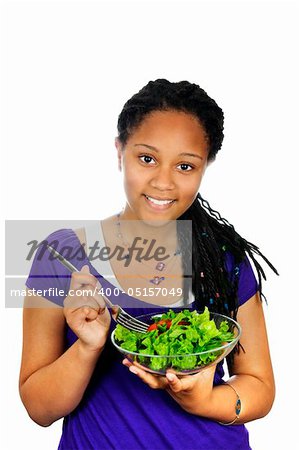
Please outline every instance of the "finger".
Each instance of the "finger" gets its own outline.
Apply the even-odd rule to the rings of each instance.
[[[123,359],[123,364],[127,366],[129,368],[130,372],[138,376],[141,380],[147,384],[153,389],[165,389],[168,385],[168,383],[165,377],[149,373],[137,366],[126,359],[124,361]]]
[[[167,372],[166,375],[166,377],[169,383],[170,390],[176,393],[181,392],[179,391],[183,390],[183,384],[182,379],[179,379],[175,374],[171,372]]]
[[[97,281],[97,280],[90,272],[88,265],[84,265],[81,270],[80,272],[73,272],[72,274],[71,285],[70,287],[75,290],[83,285],[88,284],[92,285],[92,286],[96,287]]]
[[[126,366],[129,367],[132,363],[126,358],[121,362]]]
[[[149,373],[154,377],[157,378],[163,378],[164,381],[166,381],[165,377],[161,377],[159,374],[153,373],[148,372],[144,370],[144,366],[143,366],[136,361],[132,362],[130,360],[126,359],[125,358],[122,362],[123,364],[129,368],[132,366],[133,366],[137,369],[141,368],[142,372]]]
[[[144,367],[142,365],[135,361],[133,362],[126,358],[122,361],[123,364],[129,368],[129,367],[133,365],[137,368],[141,368],[139,369],[144,370]]]
[[[64,307],[70,309],[76,309],[86,305],[87,305],[98,310],[100,306],[97,301],[94,297],[95,288],[91,285],[85,285],[80,288],[75,290],[70,290],[68,295],[64,301]]]
[[[104,310],[106,307],[107,306],[104,300],[102,295],[100,293],[102,286],[98,280],[96,284],[96,289],[95,289],[93,297],[97,302],[100,308]]]
[[[78,310],[82,310],[84,308],[86,309],[86,313],[87,315],[87,311],[95,311],[95,319],[98,315],[102,315],[105,311],[105,308],[99,308],[99,307],[96,301],[93,301],[87,298],[86,302],[80,300],[80,302],[77,307],[73,307],[74,305],[73,303],[71,308],[67,306],[64,308],[65,314],[66,316],[72,314],[76,313]]]
[[[99,313],[102,314],[105,312],[106,304],[103,298],[99,293],[99,289],[102,288],[99,282],[97,282],[96,286],[86,284],[81,286],[75,290],[70,288],[68,295],[64,301],[64,306],[67,308],[75,309],[83,306],[88,305],[93,308],[99,310]]]
[[[83,265],[80,271],[81,273],[85,273],[90,274],[90,270],[88,264],[84,264],[86,265]]]
[[[100,293],[102,289],[102,285],[100,283],[96,278],[92,276],[93,278],[93,283],[88,285],[82,285],[82,287],[76,290],[83,292],[88,298],[92,298],[91,303],[92,301],[92,307],[99,308],[101,309],[101,313],[103,313],[106,307],[106,304],[103,297]],[[87,267],[88,270],[88,266],[83,266]]]
[[[84,306],[82,307],[77,309],[77,310],[69,312],[66,316],[66,320],[68,324],[70,324],[77,329],[80,329],[86,321],[86,320],[89,316],[93,317],[96,312],[96,316],[97,315],[97,311],[93,310],[88,306]]]
[[[136,361],[132,362],[129,360],[128,359],[129,365],[133,365],[132,364],[137,368],[141,368],[139,369],[144,370],[144,366],[143,366],[139,363]],[[154,374],[154,376],[157,376],[157,374]]]
[[[86,319],[88,321],[92,321],[96,319],[97,319],[98,315],[99,315],[99,311],[95,309],[88,307],[84,307],[86,314],[85,320]]]
[[[192,390],[195,384],[199,383],[207,388],[213,383],[214,376],[216,365],[211,366],[195,374],[189,375],[184,376],[181,378],[176,377],[172,372],[168,372],[166,376],[169,382],[172,391],[177,393],[181,391],[188,391]],[[171,378],[174,381],[170,381]]]

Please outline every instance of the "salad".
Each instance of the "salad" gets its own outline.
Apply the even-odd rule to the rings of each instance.
[[[153,323],[149,325],[146,335],[129,330],[117,323],[115,331],[115,338],[118,345],[122,348],[131,352],[139,353],[136,359],[139,363],[146,363],[148,367],[154,370],[159,370],[171,367],[175,369],[190,369],[213,362],[223,351],[212,351],[235,339],[234,333],[229,330],[229,326],[226,320],[221,321],[217,327],[215,321],[210,318],[210,312],[206,306],[204,312],[199,314],[197,311],[184,310],[178,313],[171,310],[157,317],[153,316]],[[165,356],[165,358],[149,357],[155,355]]]

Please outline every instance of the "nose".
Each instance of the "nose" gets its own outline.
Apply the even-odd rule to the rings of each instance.
[[[165,168],[159,167],[161,168],[157,168],[157,170],[152,178],[150,183],[152,187],[162,191],[174,189],[175,185],[171,171],[171,169]]]

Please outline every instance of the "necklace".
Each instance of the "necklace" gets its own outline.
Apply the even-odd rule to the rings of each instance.
[[[125,260],[130,258],[130,254],[129,250],[131,246],[128,241],[125,240],[122,230],[121,231],[120,213],[116,214],[117,219],[116,223],[117,229],[117,236],[121,241],[123,246],[127,251],[127,252],[124,256]],[[167,266],[169,269],[169,263],[176,257],[182,254],[180,248],[177,248],[168,261],[167,264],[161,261],[157,262],[154,269],[156,271],[162,272]],[[151,283],[155,285],[159,285],[161,282],[165,280],[165,277],[154,274],[154,276],[148,280]],[[148,267],[150,267],[149,265],[144,263],[141,259],[137,259],[138,262],[143,264]],[[152,268],[151,266],[151,270],[153,270]]]

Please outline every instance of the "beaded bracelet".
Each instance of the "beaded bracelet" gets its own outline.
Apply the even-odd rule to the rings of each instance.
[[[235,409],[236,417],[230,422],[226,423],[222,422],[218,422],[219,424],[224,425],[231,425],[235,423],[240,416],[241,408],[241,401],[239,395],[235,389],[232,385],[228,383],[224,383],[224,385],[226,385],[233,389],[237,396],[236,404],[235,405]]]

